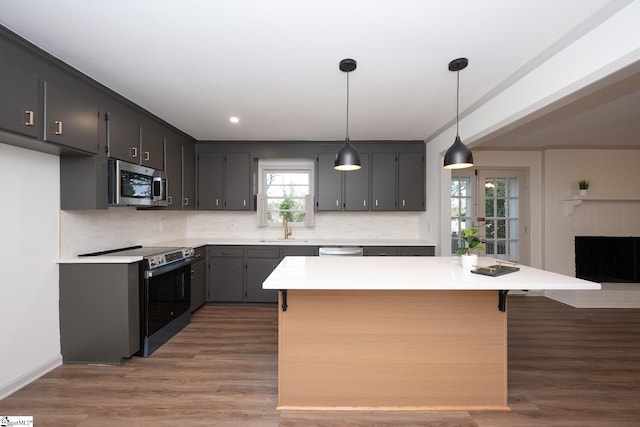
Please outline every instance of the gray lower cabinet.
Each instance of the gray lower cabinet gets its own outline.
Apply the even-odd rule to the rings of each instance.
[[[213,246],[208,252],[209,286],[208,284],[207,300],[214,302],[240,302],[244,301],[244,249],[241,247],[235,247]]]
[[[206,302],[207,284],[207,269],[206,246],[196,247],[195,250],[194,261],[192,262],[191,269],[191,301],[190,308],[192,312],[199,308]]]
[[[258,248],[246,248],[246,261],[245,265],[246,271],[246,283],[245,302],[277,302],[277,290],[266,290],[261,287],[264,281],[280,262],[280,250],[276,247],[260,247]]]
[[[139,282],[139,263],[129,264],[59,264],[59,305],[61,348],[64,363],[92,363],[119,364],[136,353],[140,347]]]
[[[363,248],[363,255],[366,256],[435,256],[435,246],[368,246]]]

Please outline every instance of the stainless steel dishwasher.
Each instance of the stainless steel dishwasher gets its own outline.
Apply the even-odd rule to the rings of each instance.
[[[351,246],[347,247],[319,247],[319,256],[363,256],[363,247],[356,247]]]

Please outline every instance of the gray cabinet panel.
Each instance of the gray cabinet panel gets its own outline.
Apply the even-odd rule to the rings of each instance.
[[[182,210],[194,210],[196,203],[195,191],[196,185],[196,169],[195,144],[189,141],[185,141],[182,145]]]
[[[45,82],[45,112],[46,118],[45,125],[44,140],[67,147],[94,154],[98,152],[98,109],[95,105],[68,92],[50,83]]]
[[[225,160],[224,198],[225,200],[224,206],[225,210],[251,210],[251,170],[250,153],[246,152],[240,153],[225,153]]]
[[[139,263],[131,264],[63,264],[59,265],[61,352],[65,363],[96,363],[119,364],[136,353],[140,349],[139,304]]]
[[[369,154],[365,153],[361,153],[361,169],[354,171],[344,172],[345,191],[344,200],[345,200],[344,207],[345,211],[366,211],[370,209],[369,196]]]
[[[38,96],[38,81],[37,77],[24,72],[3,61],[0,61],[0,128],[5,130],[36,138],[39,133],[42,112],[39,107]]]
[[[149,167],[159,170],[164,170],[164,137],[161,131],[158,130],[149,126],[142,126],[140,134],[140,164]]]
[[[180,210],[182,207],[182,172],[182,146],[183,145],[167,138],[165,147],[166,153],[166,168],[168,184],[167,199],[168,204],[167,209],[174,210]]]
[[[396,153],[372,153],[371,176],[371,209],[377,211],[396,210]]]
[[[394,247],[387,247],[383,246],[381,247],[375,246],[363,247],[363,256],[398,256],[398,248]]]
[[[262,289],[263,282],[279,263],[279,258],[247,258],[246,263],[246,302],[277,302],[278,296],[278,290]]]
[[[317,159],[317,171],[316,178],[317,182],[316,201],[316,208],[320,211],[331,211],[342,210],[343,206],[342,197],[342,172],[334,170],[335,158],[335,153],[319,153]]]
[[[425,184],[424,156],[419,153],[399,153],[398,158],[398,210],[419,211],[425,209]]]
[[[208,300],[218,302],[239,302],[243,301],[244,293],[244,259],[236,257],[217,257],[208,257],[209,269],[209,281]]]
[[[198,209],[203,210],[220,210],[224,209],[223,192],[224,154],[217,152],[204,152],[198,154],[198,191]]]
[[[127,114],[113,111],[108,111],[108,155],[113,158],[139,164],[140,130],[140,126],[139,121],[132,119],[132,113]]]
[[[195,248],[194,260],[191,267],[191,301],[190,308],[192,312],[204,304],[206,300],[207,283],[207,279],[206,275],[207,271],[206,246]]]

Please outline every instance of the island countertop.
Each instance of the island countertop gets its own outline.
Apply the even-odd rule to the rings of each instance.
[[[263,283],[263,289],[298,290],[523,290],[600,290],[601,284],[518,264],[519,271],[495,277],[481,275],[462,268],[458,257],[309,257],[291,256],[284,259]],[[485,266],[496,264],[496,260],[491,258],[479,258],[478,265]]]

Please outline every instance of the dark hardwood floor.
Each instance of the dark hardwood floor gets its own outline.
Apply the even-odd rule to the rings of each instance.
[[[545,298],[513,296],[509,298],[509,411],[277,411],[277,312],[275,307],[204,306],[193,315],[191,324],[149,358],[134,358],[122,366],[63,365],[0,402],[0,415],[33,415],[35,427],[66,426],[380,426],[545,426],[596,426],[635,427],[640,425],[640,309],[575,309]]]

